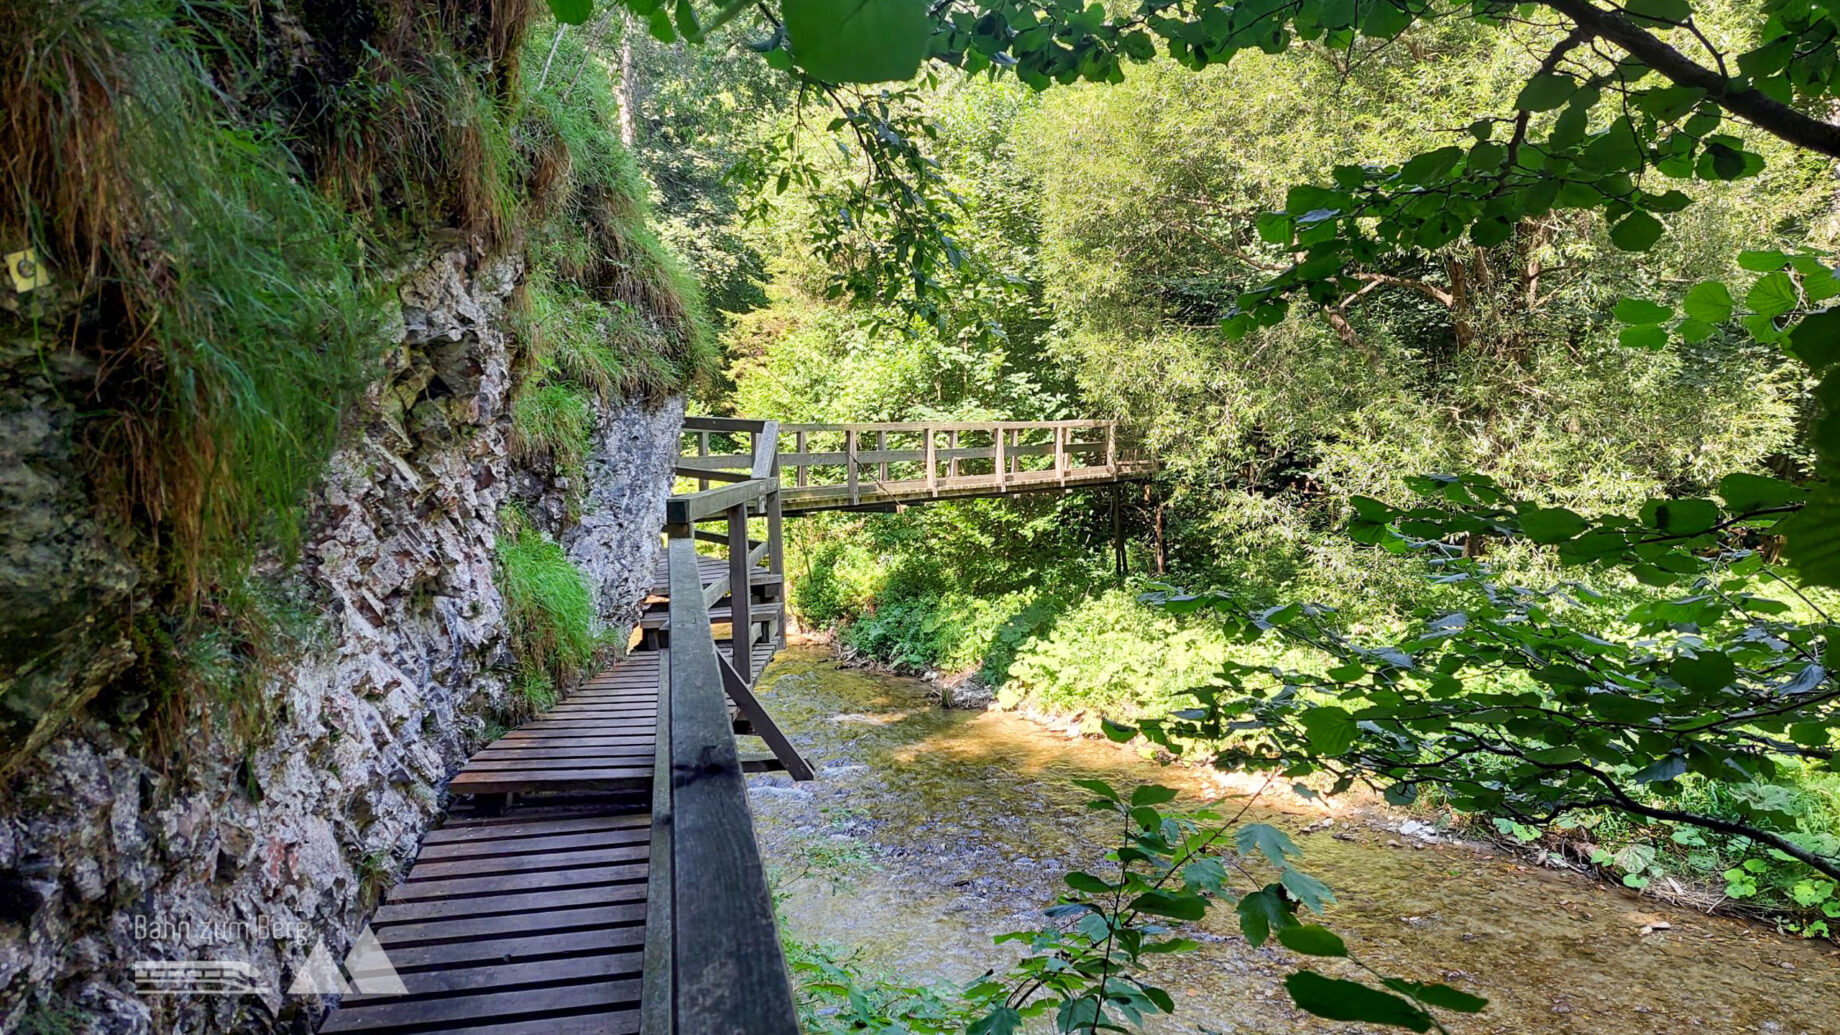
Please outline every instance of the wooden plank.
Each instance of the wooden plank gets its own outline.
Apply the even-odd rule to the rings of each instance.
[[[471,940],[642,924],[646,915],[646,904],[636,902],[608,903],[578,908],[521,912],[484,917],[441,919],[378,928],[380,942],[389,952],[398,947],[465,939]]]
[[[650,826],[650,818],[642,813],[622,813],[544,819],[496,820],[488,824],[464,825],[452,824],[429,832],[423,839],[423,846],[484,840],[508,840],[527,837],[546,837],[562,834]]]
[[[545,887],[538,890],[476,898],[440,899],[394,902],[381,906],[373,916],[372,925],[379,930],[391,925],[427,922],[453,922],[509,914],[540,915],[543,911],[617,903],[644,902],[646,884],[630,882],[619,884],[572,887]]]
[[[686,416],[683,420],[683,426],[685,430],[724,432],[763,432],[768,426],[778,423],[764,420],[707,416]]]
[[[643,942],[643,926],[626,925],[567,932],[545,932],[534,935],[473,940],[393,948],[379,935],[393,966],[402,973],[437,967],[450,968],[492,963],[509,963],[569,955],[596,955],[637,948]]]
[[[500,1023],[459,1027],[447,1026],[442,1029],[442,1035],[640,1035],[640,1012],[629,1010],[598,1011],[587,1015],[556,1017],[551,1016]]]
[[[510,773],[488,772],[462,774],[450,782],[450,791],[460,794],[498,794],[542,791],[647,790],[650,784],[651,771],[649,767],[612,767],[578,770],[547,770]]]
[[[481,966],[467,966],[431,971],[399,973],[406,992],[391,996],[367,996],[360,994],[344,997],[340,1008],[357,1008],[369,1005],[403,1001],[403,997],[417,997],[582,982],[639,976],[643,958],[641,953],[627,951],[605,953],[549,960]],[[394,945],[385,944],[384,949],[394,958]]]
[[[795,780],[806,781],[813,779],[813,772],[809,764],[792,744],[751,691],[749,683],[726,658],[720,660],[725,693],[735,705],[740,715],[749,722],[753,734],[762,738],[785,769]]]
[[[752,434],[752,462],[751,473],[754,478],[767,478],[776,476],[778,467],[776,462],[779,427],[778,421],[768,420],[761,422],[762,426]]]
[[[666,521],[668,525],[687,525],[722,514],[732,507],[752,502],[777,488],[777,479],[756,479],[713,488],[694,493],[670,497],[666,502]]]
[[[581,752],[556,752],[526,753],[517,757],[494,756],[489,758],[476,757],[468,766],[467,772],[482,774],[492,773],[501,774],[535,771],[557,772],[586,769],[620,768],[651,764],[654,751],[648,750],[618,754],[605,751]]]
[[[412,1002],[393,1001],[334,1011],[320,1032],[369,1031],[382,1033],[443,1030],[443,1024],[515,1018],[526,1014],[557,1013],[572,1010],[627,1008],[636,1001],[639,983],[638,979],[589,982],[557,988],[523,990],[506,993],[491,992]]]
[[[650,852],[648,842],[637,843],[531,854],[512,854],[419,861],[402,884],[407,886],[419,881],[465,878],[477,878],[544,871],[570,870],[644,860]]]
[[[729,581],[731,586],[742,587],[747,585],[749,568],[753,566],[748,554],[747,542],[748,519],[746,508],[738,506],[728,511],[729,555]],[[735,604],[732,609],[731,619],[738,619],[746,608],[747,619],[734,622],[734,639],[751,644],[753,633],[752,611],[745,602],[746,594],[737,589]],[[737,668],[745,681],[751,671],[751,658],[747,652],[741,652],[737,657]],[[698,629],[706,627],[713,620],[705,608],[701,621],[691,628]],[[703,636],[693,631],[690,635],[700,641]],[[673,616],[677,610],[674,604],[672,610]]]
[[[538,760],[546,758],[567,759],[630,757],[642,758],[648,761],[654,756],[654,745],[616,745],[558,746],[553,745],[537,748],[488,748],[473,757],[472,763],[490,762],[496,763]]]
[[[618,827],[614,828],[561,833],[548,836],[450,842],[424,846],[417,857],[418,865],[431,861],[489,857],[498,855],[535,854],[647,842],[650,837],[649,827]]]
[[[672,960],[674,953],[672,897],[673,887],[671,861],[674,834],[671,809],[672,761],[668,740],[661,745],[655,760],[649,868],[646,896],[647,908],[640,1027],[642,1035],[674,1035]],[[670,728],[670,663],[667,657],[660,669],[660,725]]]
[[[546,746],[650,746],[655,742],[652,733],[622,734],[618,730],[604,731],[591,730],[584,732],[574,732],[540,733],[536,731],[524,731],[518,736],[508,735],[493,744],[497,747],[508,749],[538,748]]]
[[[574,885],[595,885],[642,881],[646,875],[646,864],[635,864],[594,867],[570,871],[541,871],[477,878],[459,878],[441,881],[405,881],[392,890],[392,901],[403,903],[470,896],[489,896],[545,890]]]

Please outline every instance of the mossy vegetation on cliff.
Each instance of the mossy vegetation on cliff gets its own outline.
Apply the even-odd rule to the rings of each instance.
[[[80,414],[69,433],[99,525],[141,573],[131,599],[97,621],[125,623],[136,662],[113,680],[120,696],[188,711],[214,701],[232,718],[247,711],[249,693],[224,691],[264,667],[264,610],[240,607],[252,571],[290,562],[299,544],[309,498],[389,344],[388,317],[396,278],[432,251],[462,249],[478,259],[521,253],[531,274],[518,414],[552,402],[577,417],[536,451],[566,472],[586,451],[594,401],[668,394],[700,379],[714,364],[697,288],[646,227],[645,191],[610,124],[608,67],[577,40],[559,47],[547,85],[535,71],[529,29],[540,4],[380,1],[333,4],[297,0],[256,9],[210,0],[76,0],[70,3],[6,5],[0,12],[0,106],[1,251],[34,250],[51,286],[0,298],[0,326],[23,377],[70,368],[47,387]],[[74,708],[19,707],[14,678],[44,658],[6,659],[7,738],[32,747]],[[69,608],[39,623],[54,631],[86,621],[97,602],[75,593]],[[53,634],[37,645],[46,658],[69,645]]]

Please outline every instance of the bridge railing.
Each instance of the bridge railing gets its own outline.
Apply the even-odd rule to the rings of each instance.
[[[1140,478],[1154,471],[1154,460],[1118,420],[1075,420],[1024,422],[902,422],[780,425],[777,429],[782,508],[789,510],[810,510],[884,504],[933,498],[1041,490]],[[707,431],[698,432],[697,453],[680,458],[678,474],[699,479],[729,479],[749,461],[746,453],[718,452]]]
[[[781,572],[775,427],[774,423],[704,419],[685,421],[690,433],[737,435],[751,440],[746,465],[711,477],[727,484],[670,498],[666,508],[669,585],[670,650],[662,655],[641,1024],[644,1035],[706,1035],[722,1031],[756,1035],[798,1035],[796,1013],[768,886],[762,869],[729,704],[730,699],[778,753],[790,752],[789,772],[804,764],[778,734],[749,690],[754,630],[751,587],[762,559],[774,575]],[[705,587],[696,546],[698,539],[727,545],[727,577]],[[709,608],[726,594],[731,599],[732,661],[722,658],[714,639]],[[750,512],[766,516],[770,532],[760,543],[747,537]],[[726,535],[702,532],[698,524],[725,523]]]

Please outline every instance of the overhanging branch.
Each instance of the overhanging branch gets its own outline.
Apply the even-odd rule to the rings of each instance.
[[[1703,89],[1714,103],[1758,128],[1792,144],[1833,157],[1840,157],[1840,125],[1814,118],[1753,89],[1742,88],[1716,70],[1700,64],[1639,25],[1619,10],[1606,10],[1587,0],[1540,0],[1546,6],[1570,19],[1580,28],[1617,45],[1657,73],[1679,85]]]

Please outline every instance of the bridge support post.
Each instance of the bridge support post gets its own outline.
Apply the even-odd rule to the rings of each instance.
[[[848,470],[847,478],[850,502],[854,505],[860,502],[858,466],[858,434],[856,430],[852,429],[845,432],[845,447]]]
[[[729,509],[728,516],[730,600],[731,608],[731,644],[734,667],[744,681],[751,681],[753,630],[751,580],[751,567],[747,532],[748,508],[744,503]]]
[[[925,475],[926,486],[929,493],[936,495],[938,488],[936,470],[936,432],[931,426],[927,426],[923,432],[925,439],[924,451]]]
[[[1121,499],[1124,487],[1116,483],[1110,489],[1110,500],[1115,556],[1115,568],[1117,576],[1124,577],[1127,572],[1126,554],[1122,515]]]

